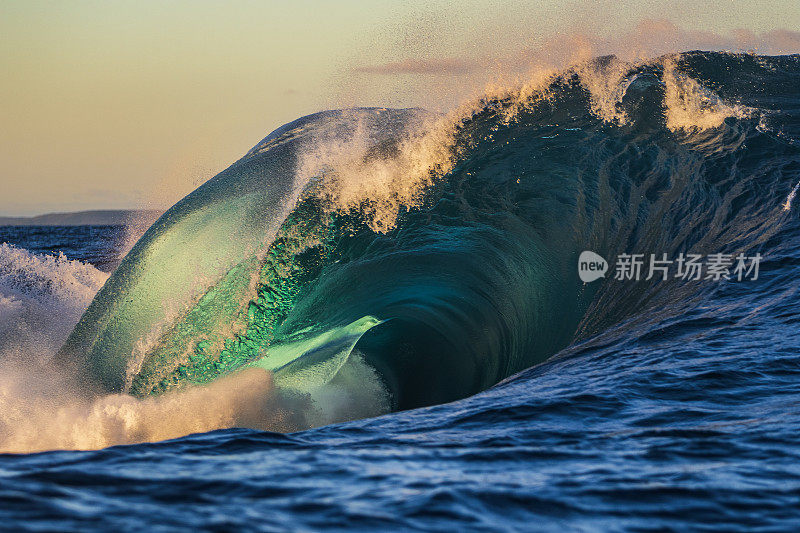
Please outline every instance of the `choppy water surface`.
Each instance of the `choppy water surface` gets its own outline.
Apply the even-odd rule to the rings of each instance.
[[[125,246],[127,234],[124,226],[0,226],[0,242],[10,244],[37,254],[57,255],[61,253],[73,260],[77,260],[88,263],[105,272],[111,271],[119,264],[120,256]]]

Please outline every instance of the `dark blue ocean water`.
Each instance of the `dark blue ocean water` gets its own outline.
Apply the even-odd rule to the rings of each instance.
[[[127,235],[125,226],[0,226],[0,243],[7,243],[37,254],[57,255],[61,252],[70,259],[92,264],[102,271],[111,271],[119,264]]]
[[[755,117],[729,117],[710,130],[669,133],[662,124],[641,125],[656,112],[650,109],[636,126],[621,131],[557,102],[544,118],[536,111],[516,125],[497,128],[460,162],[440,200],[426,212],[439,228],[490,226],[501,218],[498,203],[542,231],[514,234],[515,240],[540,239],[557,252],[571,238],[610,259],[621,252],[668,253],[673,260],[681,251],[762,254],[758,279],[653,282],[606,279],[594,291],[577,283],[580,299],[588,300],[571,341],[542,363],[534,365],[481,392],[453,402],[285,434],[243,429],[218,430],[168,441],[90,450],[0,455],[0,526],[16,530],[126,530],[304,531],[308,530],[545,531],[796,531],[800,525],[800,297],[797,276],[800,259],[800,225],[791,192],[800,178],[800,70],[797,57],[777,59],[695,54],[684,68],[730,102],[770,111]],[[118,260],[113,228],[81,228],[67,237],[58,229],[52,242],[41,229],[13,229],[17,245],[41,251],[62,250],[68,256],[106,266]],[[576,306],[568,287],[537,312],[571,320]],[[499,173],[544,180],[520,192],[510,179],[487,188],[477,179]],[[459,263],[436,263],[443,272],[461,272],[470,261],[467,254]],[[558,275],[577,280],[577,256],[566,254],[571,260]],[[622,104],[647,106],[649,86],[644,81],[636,101]],[[382,237],[379,244],[408,243],[401,232]],[[492,119],[488,110],[472,126],[479,131]],[[548,188],[552,175],[571,180],[564,186]],[[496,304],[497,314],[506,317],[510,309]],[[569,214],[576,204],[585,208],[576,217]],[[431,292],[419,290],[414,296],[429,299]]]

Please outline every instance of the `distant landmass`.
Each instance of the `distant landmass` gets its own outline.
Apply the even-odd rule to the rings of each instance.
[[[29,217],[0,217],[0,226],[67,226],[90,225],[126,225],[148,223],[152,222],[163,212],[154,210],[91,210],[87,211],[64,213],[52,213]]]

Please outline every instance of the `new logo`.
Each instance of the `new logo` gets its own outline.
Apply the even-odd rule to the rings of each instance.
[[[580,255],[578,261],[578,270],[580,279],[585,283],[589,283],[604,276],[608,269],[608,263],[603,257],[591,251],[583,251]]]

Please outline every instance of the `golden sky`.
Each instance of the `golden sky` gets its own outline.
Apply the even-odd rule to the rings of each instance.
[[[363,0],[270,2],[150,1],[88,1],[54,2],[0,0],[0,215],[23,215],[97,208],[166,207],[240,157],[271,130],[302,115],[324,109],[354,105],[447,107],[508,65],[517,68],[527,54],[551,40],[584,31],[610,46],[620,46],[638,23],[640,37],[658,27],[672,47],[696,42],[722,48],[742,44],[772,52],[800,52],[800,3],[795,0],[676,2],[607,1],[591,2],[537,1],[425,1]]]

